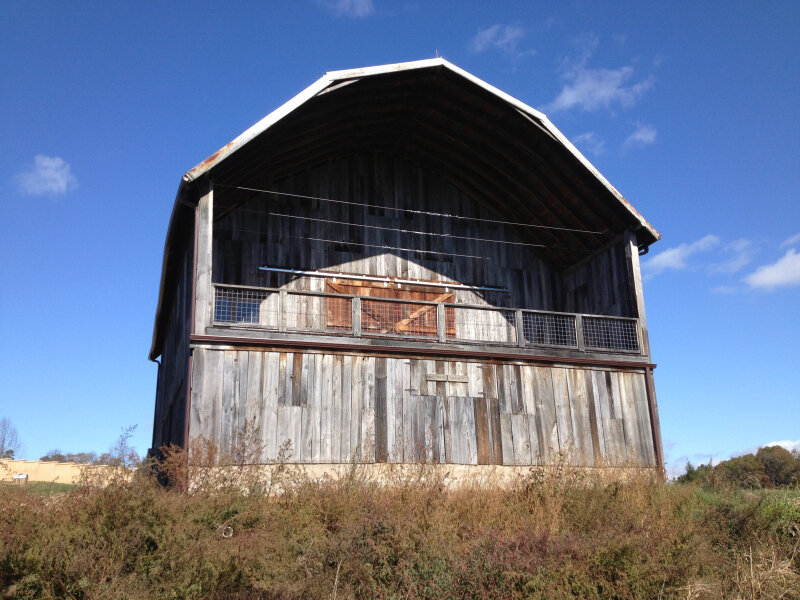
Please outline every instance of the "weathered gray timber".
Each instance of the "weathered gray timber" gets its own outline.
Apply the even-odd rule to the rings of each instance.
[[[588,467],[623,466],[664,467],[638,255],[661,237],[542,114],[441,59],[329,74],[187,173],[179,188],[167,235],[150,359],[160,358],[152,449],[202,436],[230,452],[244,424],[255,422],[265,447],[260,462],[274,461],[290,446],[292,462],[321,464],[427,462],[472,465],[547,465],[562,461]]]
[[[552,464],[562,459],[583,466],[655,466],[653,436],[649,425],[644,372],[442,360],[430,361],[417,359],[297,352],[292,359],[283,360],[280,351],[221,350],[211,347],[195,347],[193,356],[204,367],[199,373],[222,373],[222,377],[198,375],[193,391],[191,432],[208,438],[229,452],[244,410],[248,418],[254,418],[266,449],[263,460],[274,460],[281,445],[290,439],[293,452],[292,461],[308,463],[387,462],[438,462],[458,464]],[[518,402],[501,403],[495,395],[491,372],[512,374],[508,389],[519,389]],[[484,376],[471,381],[473,396],[462,396],[461,372],[484,371]],[[307,376],[295,378],[292,387],[286,385],[297,363]],[[307,399],[305,404],[291,404],[294,397]]]

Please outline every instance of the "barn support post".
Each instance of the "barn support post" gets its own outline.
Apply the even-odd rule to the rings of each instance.
[[[585,342],[583,328],[583,319],[581,314],[577,314],[575,318],[575,326],[576,340],[577,348],[581,351],[585,351]]]
[[[445,307],[444,303],[438,303],[436,309],[437,307],[437,333],[438,341],[443,343],[447,341],[446,338],[446,316]]]
[[[645,385],[649,411],[650,415],[650,420],[656,464],[656,467],[660,470],[662,478],[666,479],[665,466],[659,420],[653,373],[653,367],[645,367]]]
[[[196,211],[196,228],[197,236],[195,307],[193,333],[203,335],[211,322],[213,296],[212,275],[213,224],[213,187],[209,179],[207,192],[200,197]]]
[[[278,330],[281,332],[285,332],[287,323],[288,295],[287,290],[281,289],[279,292],[279,300],[278,323]]]
[[[644,302],[642,281],[638,249],[638,245],[635,234],[629,230],[625,231],[625,248],[626,260],[628,267],[629,283],[634,302],[641,331],[642,345],[642,354],[650,357],[649,337]]]
[[[516,331],[517,343],[518,347],[524,348],[526,344],[524,329],[523,314],[521,309],[517,309],[515,312],[515,319]]]
[[[354,337],[361,337],[361,299],[358,297],[353,297],[351,306],[352,314],[352,331]]]

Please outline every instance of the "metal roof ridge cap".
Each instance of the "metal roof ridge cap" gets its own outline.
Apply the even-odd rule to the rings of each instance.
[[[438,58],[426,59],[397,63],[392,63],[367,67],[330,71],[325,74],[332,80],[337,80],[376,75],[394,72],[427,68],[438,66],[453,66],[443,58],[439,57]]]

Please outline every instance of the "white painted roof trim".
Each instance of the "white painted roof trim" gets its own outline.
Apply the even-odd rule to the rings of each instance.
[[[493,86],[442,58],[435,58],[409,62],[327,72],[324,76],[256,123],[226,145],[186,173],[183,177],[184,181],[191,181],[203,175],[226,158],[306,102],[320,93],[337,81],[371,76],[401,71],[422,69],[440,66],[448,69],[470,81],[539,121],[548,132],[563,145],[591,172],[657,240],[662,237],[652,226],[553,124],[543,113]]]

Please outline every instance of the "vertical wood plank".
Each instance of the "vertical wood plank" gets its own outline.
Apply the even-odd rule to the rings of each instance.
[[[649,409],[645,384],[644,373],[630,373],[633,394],[635,399],[635,405],[640,446],[640,454],[645,460],[645,464],[649,466],[656,466],[653,438]]]
[[[444,426],[445,422],[445,415],[444,398],[437,396],[429,396],[434,401],[434,434],[436,439],[434,449],[434,458],[435,462],[442,463],[446,462],[446,450]]]
[[[258,433],[257,438],[262,445],[266,445],[262,408],[263,399],[262,394],[263,364],[264,352],[258,351],[250,351],[248,359],[248,373],[246,395],[246,418],[252,421]],[[267,458],[263,449],[259,460],[263,461]]]
[[[238,368],[237,387],[234,394],[234,412],[233,417],[234,439],[243,433],[247,417],[247,397],[249,354],[246,350],[237,352],[238,358]]]
[[[309,394],[308,398],[309,406],[310,434],[312,447],[311,450],[311,462],[318,463],[321,461],[321,407],[323,396],[323,355],[317,353],[309,355]]]
[[[277,430],[278,385],[279,377],[279,354],[275,352],[267,352],[265,356],[265,365],[262,375],[263,382],[262,387],[262,420],[264,431],[265,453],[271,459],[276,458],[278,449]]]
[[[501,427],[499,404],[499,400],[495,397],[487,399],[489,412],[490,426],[490,432],[492,440],[492,464],[500,465],[504,464]]]
[[[330,418],[330,431],[331,447],[330,462],[337,463],[341,462],[342,412],[343,403],[342,390],[342,373],[343,359],[342,355],[337,354],[333,356],[332,390]]]
[[[476,429],[477,464],[486,465],[491,464],[490,436],[489,429],[489,423],[487,403],[487,399],[482,397],[473,397],[474,409],[474,418]]]
[[[511,413],[512,440],[514,455],[514,464],[521,465],[531,465],[530,442],[527,418],[527,414]]]
[[[563,368],[553,368],[551,372],[552,378],[556,421],[559,439],[560,452],[570,459],[576,455],[578,442],[575,439],[573,434],[570,395],[567,379],[568,370]]]
[[[503,465],[515,465],[515,459],[512,430],[511,414],[506,412],[502,412],[502,407],[499,406],[499,398],[498,401],[498,407],[501,411],[499,415],[500,419],[500,435],[502,450]]]
[[[576,463],[580,465],[594,466],[594,456],[592,450],[592,441],[587,398],[584,375],[582,369],[567,369],[567,380],[569,392],[570,410],[572,418],[572,431],[576,449]]]
[[[646,460],[642,453],[636,414],[634,393],[633,393],[631,377],[629,373],[618,372],[620,399],[625,439],[626,451],[629,464],[639,466],[646,464]]]
[[[416,410],[411,398],[411,385],[410,360],[404,359],[396,359],[395,366],[396,375],[394,389],[394,394],[397,399],[395,406],[395,457],[397,462],[409,462],[405,457],[405,451],[409,447],[408,438],[413,439],[413,431],[407,430],[406,425],[407,420],[404,413],[406,409],[410,411]]]
[[[342,358],[341,407],[341,419],[340,426],[341,430],[340,457],[341,462],[349,462],[351,458],[351,419],[352,397],[352,369],[353,357],[345,354]]]
[[[603,466],[604,449],[603,438],[602,422],[598,406],[599,401],[595,392],[594,386],[593,371],[584,369],[583,373],[586,392],[588,411],[588,418],[590,430],[591,444],[594,466]]]
[[[287,353],[281,352],[279,355],[279,369],[278,396],[279,398],[278,405],[291,405],[291,383],[290,379],[287,385]],[[289,392],[287,395],[287,388],[288,387]],[[290,365],[291,361],[288,361]]]
[[[302,354],[300,407],[302,407],[301,440],[303,460],[305,462],[313,462],[314,433],[314,417],[315,413],[313,400],[314,376],[314,355],[306,353]]]
[[[376,433],[376,359],[373,357],[362,357],[362,377],[363,385],[361,437],[362,442],[362,460],[369,463],[376,461],[377,440]]]
[[[334,370],[333,359],[333,355],[329,354],[322,354],[322,393],[320,409],[320,455],[319,460],[323,463],[330,463],[332,456],[332,435],[331,428],[333,417],[332,413],[333,403],[333,374]]]
[[[375,388],[374,397],[375,405],[374,409],[375,413],[375,428],[376,462],[388,462],[388,434],[387,411],[387,358],[380,357],[375,359]]]
[[[291,406],[302,406],[302,397],[303,361],[304,354],[299,353],[294,353],[293,355],[292,380],[292,387]]]
[[[363,448],[363,444],[361,435],[364,385],[363,380],[363,370],[364,356],[353,356],[352,361],[351,401],[350,432],[351,457],[352,455],[356,461],[362,461]]]
[[[206,424],[208,412],[205,406],[205,398],[208,394],[207,387],[207,380],[209,376],[209,369],[206,363],[206,349],[194,349],[192,357],[193,364],[191,386],[191,397],[189,439],[205,436],[203,429]]]
[[[236,385],[236,363],[237,351],[225,350],[224,357],[222,387],[222,412],[220,424],[220,435],[218,439],[221,452],[227,453],[231,453],[231,448],[233,424],[233,412],[234,392]]]
[[[553,464],[560,452],[565,451],[571,446],[571,436],[567,437],[564,428],[570,423],[569,408],[564,370],[544,367],[533,368],[535,404],[535,419],[539,452],[543,464]]]

